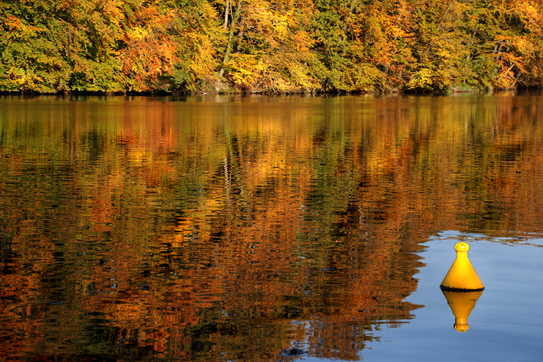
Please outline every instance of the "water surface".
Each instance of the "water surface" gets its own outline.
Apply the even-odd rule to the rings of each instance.
[[[466,360],[472,352],[489,359],[534,360],[540,356],[541,316],[537,304],[541,299],[543,192],[543,98],[536,93],[445,97],[215,97],[164,98],[140,97],[5,97],[0,99],[0,335],[3,342],[0,357],[9,360],[294,360]],[[438,286],[454,259],[454,242],[469,241],[472,261],[486,288],[469,318],[471,328],[464,334],[453,329],[454,316]]]

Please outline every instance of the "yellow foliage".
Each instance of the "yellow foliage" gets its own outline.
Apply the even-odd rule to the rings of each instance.
[[[433,84],[432,77],[433,73],[429,68],[424,68],[415,73],[414,75],[407,85],[408,89],[416,90],[419,89],[424,90],[428,90],[432,88]]]

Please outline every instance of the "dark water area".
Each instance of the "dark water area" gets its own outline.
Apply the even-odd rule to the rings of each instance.
[[[507,356],[510,360],[533,360],[543,352],[536,335],[543,335],[543,314],[535,310],[542,296],[543,166],[543,96],[536,93],[438,97],[324,97],[206,96],[182,98],[122,97],[0,97],[0,360],[60,361],[135,360],[250,361],[273,360],[456,360],[445,352],[459,347]],[[458,240],[471,243],[470,257],[487,288],[470,316],[470,329],[465,334],[453,330],[454,316],[438,286],[454,259],[454,244]]]

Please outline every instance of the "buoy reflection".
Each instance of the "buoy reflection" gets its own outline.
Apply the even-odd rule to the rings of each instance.
[[[476,303],[482,294],[484,290],[474,291],[452,291],[442,290],[443,293],[455,317],[455,321],[454,328],[459,332],[465,332],[469,329],[468,318]]]

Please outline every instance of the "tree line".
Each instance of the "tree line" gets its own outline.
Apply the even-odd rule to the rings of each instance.
[[[175,94],[198,92],[297,93],[306,92],[433,92],[540,87],[542,83],[543,4],[540,0],[203,0],[5,0],[0,2],[0,91],[51,93],[80,92],[166,92]]]

